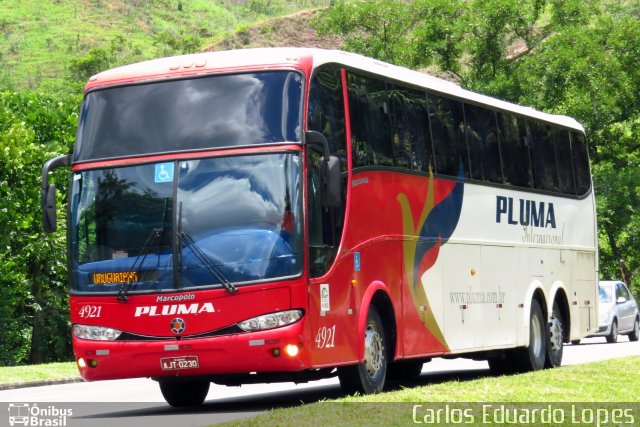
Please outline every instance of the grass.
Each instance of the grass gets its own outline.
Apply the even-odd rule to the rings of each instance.
[[[436,384],[413,387],[376,395],[348,397],[336,400],[319,402],[291,408],[277,409],[253,418],[231,422],[223,425],[254,426],[272,425],[285,426],[317,425],[326,426],[342,425],[359,426],[389,426],[414,424],[414,410],[418,410],[418,419],[424,421],[424,416],[429,414],[430,405],[445,412],[440,413],[444,416],[448,406],[455,408],[469,408],[477,421],[482,421],[482,402],[524,402],[528,404],[514,406],[547,408],[551,401],[554,408],[559,407],[565,410],[567,425],[573,424],[570,419],[572,402],[637,402],[640,391],[640,356],[625,358],[587,364],[570,366],[518,375],[482,378],[470,381],[452,381]],[[577,406],[587,407],[592,406],[617,408],[616,404],[607,405],[603,403],[592,404],[586,403]],[[636,417],[640,416],[640,404],[634,403],[623,407],[631,407]],[[581,408],[576,415],[581,416]],[[492,403],[492,408],[498,407]],[[441,424],[447,420],[441,419]]]
[[[289,426],[331,426],[338,425],[361,426],[394,426],[411,425],[417,421],[424,424],[455,424],[457,417],[474,416],[473,425],[483,424],[485,413],[497,424],[503,424],[498,417],[504,415],[503,407],[524,411],[552,409],[566,418],[559,425],[582,424],[590,419],[583,419],[601,411],[601,422],[606,415],[611,423],[615,411],[623,417],[618,424],[628,422],[630,415],[640,420],[640,405],[637,401],[640,394],[640,355],[625,358],[572,366],[517,375],[496,377],[490,376],[468,381],[455,380],[439,383],[406,387],[378,395],[352,396],[334,400],[329,400],[288,408],[276,409],[257,417],[229,422],[223,425],[244,426],[262,426],[266,425]],[[0,367],[0,384],[72,377],[79,376],[74,362],[12,367]],[[539,420],[529,425],[541,424]]]
[[[75,362],[64,362],[62,363],[56,363],[37,365],[32,365],[8,367],[0,367],[0,384],[36,381],[42,380],[66,378],[79,376],[78,370]]]
[[[90,49],[102,49],[108,53],[108,67],[160,57],[196,51],[218,39],[223,35],[234,31],[240,25],[250,25],[265,18],[263,13],[251,9],[246,1],[227,0],[223,1],[199,0],[182,1],[166,0],[55,0],[51,1],[33,0],[2,0],[0,10],[0,85],[13,89],[63,89],[76,78],[70,71],[70,65],[74,60],[85,57]],[[280,15],[323,4],[327,0],[310,0],[302,2],[287,0],[281,0],[279,9],[267,12]]]

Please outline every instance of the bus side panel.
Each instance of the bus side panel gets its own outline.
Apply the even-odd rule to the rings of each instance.
[[[447,352],[447,346],[442,334],[442,323],[438,321],[442,307],[441,299],[434,300],[425,288],[430,287],[437,293],[441,282],[426,283],[420,278],[437,264],[439,254],[456,226],[462,200],[462,184],[451,181],[441,181],[428,177],[380,171],[367,171],[354,174],[348,232],[344,240],[350,256],[360,260],[360,270],[353,273],[359,287],[365,287],[376,279],[385,283],[390,290],[397,327],[398,345],[396,353],[399,357],[443,354]]]
[[[308,296],[309,300],[307,317],[308,321],[307,325],[309,333],[308,349],[311,359],[311,363],[314,367],[331,366],[357,361],[357,349],[356,342],[358,311],[357,301],[361,291],[358,287],[352,285],[354,274],[352,258],[344,256],[339,258],[326,276],[310,280]]]

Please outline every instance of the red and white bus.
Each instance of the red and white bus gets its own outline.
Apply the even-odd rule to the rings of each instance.
[[[70,304],[74,354],[84,380],[148,377],[158,380],[165,399],[173,406],[201,404],[211,383],[234,385],[259,382],[308,381],[337,375],[346,392],[379,393],[387,380],[415,376],[432,357],[466,357],[486,360],[496,372],[533,370],[560,365],[564,344],[597,330],[597,257],[595,212],[584,129],[572,118],[547,114],[470,92],[450,82],[353,54],[336,51],[279,48],[206,53],[155,60],[110,70],[92,77],[86,87],[74,153],[49,160],[43,169],[44,228],[55,230],[55,188],[47,182],[50,169],[71,166],[68,220]]]

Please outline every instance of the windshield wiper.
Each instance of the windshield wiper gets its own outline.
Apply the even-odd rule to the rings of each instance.
[[[117,298],[120,301],[125,302],[127,299],[127,294],[129,291],[133,282],[141,271],[138,271],[143,264],[149,252],[149,250],[156,241],[164,232],[164,227],[159,228],[154,228],[149,235],[144,243],[131,268],[131,271],[136,273],[135,275],[131,275],[128,281],[121,284],[118,291]]]
[[[209,272],[215,276],[230,294],[237,292],[237,287],[231,283],[215,265],[211,261],[196,243],[191,236],[184,232],[177,232],[178,237],[189,247],[197,258],[202,262]]]
[[[162,222],[162,226],[158,228],[153,228],[142,247],[132,266],[131,271],[137,274],[131,275],[128,281],[121,284],[118,291],[117,299],[123,302],[127,300],[127,295],[134,281],[140,274],[141,277],[141,271],[138,271],[143,264],[149,252],[149,250],[159,238],[162,243],[165,231],[165,225],[169,203],[169,199],[165,198],[164,202]]]

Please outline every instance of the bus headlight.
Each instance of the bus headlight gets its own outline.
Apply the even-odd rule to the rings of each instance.
[[[239,322],[238,325],[243,331],[250,332],[271,329],[288,325],[296,322],[302,317],[303,311],[301,310],[288,310],[286,311],[278,312],[259,316]]]
[[[113,341],[117,339],[122,332],[116,329],[98,326],[94,326],[80,325],[77,324],[73,326],[73,332],[74,336],[78,338],[90,340],[107,341]]]

